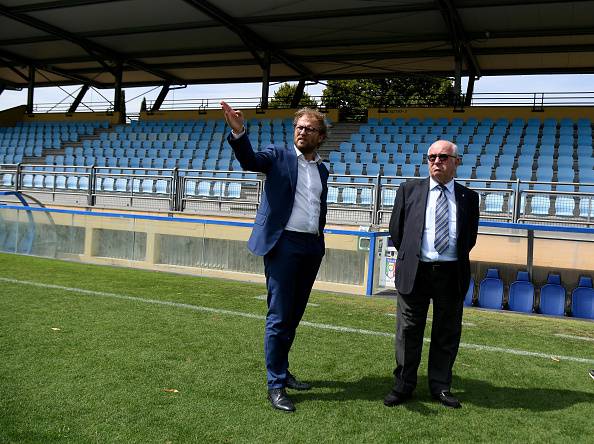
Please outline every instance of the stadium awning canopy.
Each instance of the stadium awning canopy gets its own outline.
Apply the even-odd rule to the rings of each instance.
[[[367,76],[387,76],[404,72],[436,74],[441,76],[470,75],[477,77],[488,75],[552,73],[594,73],[594,1],[506,0],[253,0],[33,0],[0,0],[0,87],[17,88],[30,86],[30,75],[35,72],[35,86],[86,84],[99,88],[112,88],[116,82],[125,87],[163,84],[178,85],[207,83],[259,82],[266,77],[270,81],[339,79]]]

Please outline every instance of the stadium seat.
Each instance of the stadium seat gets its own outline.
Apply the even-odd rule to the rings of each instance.
[[[540,288],[540,295],[539,312],[543,314],[561,316],[565,314],[565,307],[566,289],[561,284],[560,274],[549,273],[546,284]]]
[[[565,196],[557,196],[555,202],[555,215],[565,217],[573,217],[574,213],[575,205],[575,201],[573,197]]]
[[[543,195],[533,195],[531,202],[531,214],[536,215],[545,215],[545,216],[549,214],[550,204],[550,197]]]
[[[395,199],[397,190],[393,188],[382,188],[382,205],[385,206],[393,206]]]
[[[242,184],[239,182],[229,182],[226,191],[226,196],[233,199],[239,199],[241,196],[241,192]]]
[[[572,291],[571,300],[571,306],[572,316],[580,318],[594,319],[594,290],[592,280],[592,278],[587,276],[581,276],[579,279],[578,286]]]
[[[485,199],[485,211],[493,213],[500,213],[503,211],[504,195],[497,193],[488,193]]]
[[[530,280],[528,272],[524,271],[518,271],[516,280],[510,284],[508,305],[510,310],[515,311],[530,313],[533,311],[534,303],[534,286]]]
[[[361,189],[360,198],[359,202],[361,203],[359,204],[365,205],[367,206],[372,205],[373,195],[372,189],[367,187]]]
[[[342,203],[347,204],[356,204],[357,202],[357,189],[352,187],[346,187],[342,189],[342,200],[341,198]]]
[[[330,186],[328,187],[327,198],[327,203],[330,204],[335,204],[338,202],[338,198],[339,188],[334,186]]]
[[[503,300],[503,281],[500,279],[498,269],[492,268],[487,270],[485,278],[481,281],[479,286],[478,305],[479,307],[495,309],[501,309]]]

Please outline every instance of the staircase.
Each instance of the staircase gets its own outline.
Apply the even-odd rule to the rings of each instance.
[[[317,152],[324,161],[328,160],[329,153],[332,151],[338,151],[341,142],[350,141],[351,134],[359,132],[360,123],[344,122],[339,122],[333,124],[329,130],[329,134],[327,139]]]

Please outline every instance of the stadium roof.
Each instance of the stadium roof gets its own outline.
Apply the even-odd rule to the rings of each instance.
[[[459,60],[458,74],[476,76],[510,74],[563,73],[594,73],[594,1],[506,0],[253,0],[37,0],[29,2],[20,0],[0,0],[0,83],[9,88],[28,87],[31,67],[35,66],[35,86],[82,84],[110,89],[121,71],[121,86],[259,82],[270,65],[268,81],[339,79],[366,76],[386,76],[403,72],[427,73],[453,77]]]

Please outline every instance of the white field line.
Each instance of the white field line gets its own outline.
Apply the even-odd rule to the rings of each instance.
[[[266,301],[267,299],[267,295],[265,294],[263,295],[255,296],[254,299]],[[315,307],[319,307],[319,304],[315,303],[308,302],[307,304],[308,308],[310,306]]]
[[[462,324],[464,326],[472,327],[476,326],[476,324],[469,322],[467,322],[463,321]],[[386,313],[385,315],[389,317],[396,317],[396,314],[392,313]],[[427,317],[427,322],[432,322],[432,318],[431,317]]]
[[[573,339],[578,340],[589,341],[594,342],[594,338],[577,336],[572,335],[560,334],[554,334],[554,336],[569,339]]]
[[[164,301],[97,291],[87,290],[79,288],[69,287],[0,277],[0,282],[5,282],[15,284],[32,286],[42,288],[53,289],[93,296],[99,296],[117,299],[186,309],[203,312],[228,315],[253,319],[264,320],[265,316],[257,314],[236,311],[216,308],[198,306],[189,304],[168,301]],[[475,344],[464,343],[460,343],[460,348],[483,351],[549,359],[554,358],[555,360],[594,364],[594,359],[582,358],[570,356],[566,356],[506,348]],[[326,330],[348,333],[352,333],[390,338],[394,338],[394,332],[384,332],[326,324],[303,321],[299,325],[304,325],[309,327]],[[429,343],[431,339],[425,338],[424,342]]]

